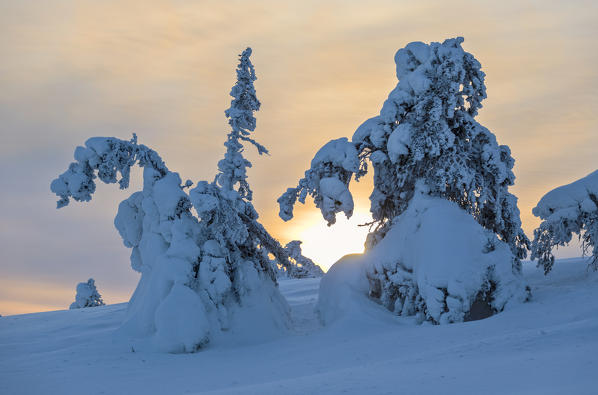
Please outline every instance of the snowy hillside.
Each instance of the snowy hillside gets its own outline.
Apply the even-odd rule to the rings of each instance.
[[[530,263],[524,264],[524,277],[532,288],[533,299],[485,320],[447,325],[415,325],[412,318],[398,318],[372,302],[367,314],[346,316],[325,327],[321,327],[314,311],[320,279],[282,280],[279,287],[293,309],[294,333],[255,344],[240,339],[192,354],[167,354],[139,352],[113,341],[113,333],[124,318],[126,304],[4,317],[0,317],[0,394],[261,394],[347,394],[445,393],[490,394],[495,393],[584,394],[596,393],[595,374],[598,364],[598,273],[588,272],[585,259],[561,260],[547,277]]]

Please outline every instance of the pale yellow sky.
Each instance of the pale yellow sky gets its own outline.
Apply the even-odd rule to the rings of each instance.
[[[136,131],[141,142],[159,151],[169,168],[194,181],[213,178],[228,128],[223,112],[228,106],[238,52],[251,45],[257,74],[256,90],[262,103],[255,138],[270,149],[272,156],[258,158],[250,147],[248,155],[255,165],[249,172],[257,209],[265,226],[283,241],[303,238],[305,253],[327,267],[343,254],[361,250],[366,229],[355,226],[368,218],[370,184],[355,185],[356,215],[329,229],[311,204],[297,210],[296,219],[286,224],[277,217],[276,197],[300,178],[318,148],[329,139],[352,135],[359,123],[377,114],[396,81],[393,53],[411,41],[441,41],[448,37],[465,36],[464,47],[482,63],[489,94],[478,120],[496,134],[500,143],[509,145],[516,160],[516,187],[524,228],[529,236],[538,222],[530,211],[545,191],[595,170],[598,138],[598,50],[598,5],[591,1],[502,1],[405,2],[311,1],[293,2],[271,1],[24,1],[0,2],[0,138],[1,226],[0,233],[0,315],[67,307],[73,299],[75,284],[92,276],[108,302],[126,301],[138,278],[128,265],[128,253],[112,224],[118,203],[140,186],[137,180],[129,191],[118,191],[114,185],[99,187],[93,201],[56,211],[48,182],[67,167],[75,147],[96,134],[127,138]],[[578,255],[578,250],[564,250],[561,255]]]

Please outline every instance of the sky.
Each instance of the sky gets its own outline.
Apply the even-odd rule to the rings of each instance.
[[[329,228],[312,203],[297,207],[294,220],[286,223],[278,218],[277,197],[299,180],[319,147],[331,139],[350,136],[363,121],[378,114],[386,97],[396,84],[394,52],[412,41],[438,41],[457,36],[465,37],[464,48],[480,61],[485,72],[488,96],[477,120],[496,134],[500,144],[510,145],[515,161],[516,185],[510,189],[518,196],[524,229],[530,238],[539,221],[530,212],[542,195],[554,187],[574,181],[596,169],[596,148],[598,144],[598,3],[591,1],[367,1],[186,1],[0,0],[0,311],[2,315],[66,308],[74,299],[75,285],[92,277],[108,304],[129,300],[139,277],[129,266],[129,254],[112,223],[119,203],[140,188],[140,172],[135,173],[130,190],[121,191],[114,185],[100,185],[91,202],[56,210],[49,183],[67,168],[76,146],[93,136],[112,136],[127,139],[135,132],[140,142],[158,151],[170,169],[179,172],[183,180],[212,180],[224,151],[223,142],[229,130],[224,111],[229,105],[238,53],[250,45],[258,79],[255,85],[261,105],[254,137],[268,148],[272,155],[259,157],[250,146],[246,155],[254,164],[248,175],[261,221],[281,242],[303,239],[304,254],[327,268],[344,254],[362,251],[367,228],[356,226],[368,221],[371,178],[352,186],[357,207],[354,216]],[[559,257],[580,256],[578,245],[556,251]]]

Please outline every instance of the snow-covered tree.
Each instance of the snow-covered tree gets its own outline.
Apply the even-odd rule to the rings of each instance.
[[[90,278],[87,282],[82,282],[78,284],[76,288],[76,292],[75,301],[70,305],[69,309],[75,309],[101,306],[105,305],[103,301],[101,296],[97,290],[94,279]]]
[[[217,176],[218,184],[226,191],[231,191],[238,183],[237,191],[241,198],[252,201],[252,192],[247,181],[246,169],[253,165],[242,156],[243,146],[242,141],[251,143],[257,148],[260,155],[269,152],[266,148],[250,137],[256,126],[256,120],[253,113],[259,110],[260,106],[253,83],[257,79],[253,65],[249,59],[252,52],[251,48],[247,48],[240,56],[240,62],[237,68],[237,82],[232,88],[230,94],[233,98],[230,108],[224,111],[232,128],[225,143],[226,151],[225,158],[219,161],[218,166],[220,172]]]
[[[555,246],[565,246],[571,241],[573,234],[577,234],[582,242],[583,253],[591,255],[590,265],[594,270],[598,270],[598,170],[568,185],[559,187],[547,193],[532,211],[534,215],[542,219],[542,223],[534,232],[534,238],[531,248],[531,259],[538,259],[538,266],[542,266],[546,275],[550,272],[554,263],[554,256],[552,251]]]
[[[293,266],[293,270],[290,274],[285,270],[280,275],[295,278],[312,278],[324,276],[324,273],[320,266],[318,265],[309,258],[303,255],[301,247],[302,241],[294,240],[285,245],[285,249]]]
[[[375,228],[368,236],[366,247],[371,249],[382,240],[411,204],[416,193],[451,201],[472,216],[481,227],[497,235],[497,239],[488,240],[489,249],[502,242],[509,246],[512,256],[509,263],[516,274],[520,272],[520,260],[526,256],[529,241],[522,230],[517,200],[507,189],[516,179],[512,171],[514,161],[507,146],[498,144],[494,135],[475,120],[482,101],[486,97],[485,76],[478,61],[462,49],[463,38],[458,37],[439,43],[412,42],[395,54],[396,74],[399,81],[386,100],[379,115],[364,122],[356,131],[350,142],[346,137],[330,141],[318,151],[297,187],[288,189],[279,199],[281,219],[288,220],[292,218],[294,205],[298,199],[302,204],[310,194],[329,225],[334,223],[336,214],[342,212],[348,217],[352,215],[354,205],[349,185],[353,177],[357,180],[368,172],[370,165],[374,171],[374,189],[370,196],[372,214]],[[368,275],[372,283],[372,294],[378,296],[378,289],[389,289],[386,299],[395,300],[424,293],[414,284],[402,287],[398,283],[392,286],[394,269],[372,267]],[[431,239],[429,248],[437,248]],[[479,283],[476,289],[469,291],[481,292]],[[453,320],[465,316],[457,314]],[[466,312],[469,305],[461,307]],[[438,290],[447,296],[447,291]],[[445,299],[445,308],[450,309]],[[418,309],[427,309],[423,304]],[[417,311],[408,309],[410,314]],[[502,306],[494,306],[496,311]]]
[[[251,192],[246,181],[245,168],[251,164],[241,156],[242,149],[235,144],[245,141],[261,146],[248,137],[248,131],[256,128],[252,112],[257,106],[247,104],[257,102],[252,84],[255,77],[249,58],[249,49],[242,54],[238,75],[240,80],[231,93],[234,99],[227,114],[234,129],[227,142],[227,156],[219,165],[221,172],[217,177],[218,182],[200,181],[190,192],[185,190],[193,184],[188,180],[183,186],[179,174],[169,170],[156,152],[138,143],[135,135],[130,142],[111,137],[94,137],[75,150],[75,160],[64,173],[52,182],[51,189],[60,197],[58,208],[68,205],[71,198],[77,201],[89,201],[95,191],[95,178],[107,183],[118,182],[122,190],[128,186],[131,166],[137,164],[143,168],[143,189],[121,202],[114,222],[126,247],[131,248],[131,266],[142,275],[129,304],[127,317],[120,331],[130,338],[137,339],[138,347],[150,342],[159,349],[171,352],[192,352],[200,348],[225,331],[245,331],[254,335],[283,329],[289,324],[288,306],[278,290],[275,273],[267,256],[272,253],[281,264],[291,267],[285,250],[257,220],[258,216],[250,202]],[[255,100],[246,101],[248,91]],[[242,70],[252,70],[248,77]]]

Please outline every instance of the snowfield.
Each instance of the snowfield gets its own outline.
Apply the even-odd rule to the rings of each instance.
[[[115,340],[114,333],[125,317],[126,304],[12,316],[0,317],[0,394],[341,394],[432,394],[447,393],[470,394],[594,394],[598,392],[596,374],[598,366],[598,273],[588,272],[586,259],[560,260],[548,277],[530,263],[524,264],[524,277],[532,288],[532,302],[517,305],[485,320],[436,326],[427,324],[416,325],[413,318],[397,317],[373,302],[368,306],[360,306],[363,314],[345,314],[327,326],[322,326],[314,310],[318,295],[319,279],[282,280],[279,287],[292,309],[294,328],[291,333],[258,343],[242,340],[213,345],[195,354],[169,354],[141,352]]]

